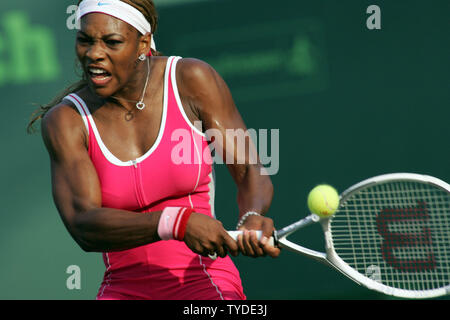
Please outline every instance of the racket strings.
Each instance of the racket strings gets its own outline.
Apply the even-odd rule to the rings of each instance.
[[[408,290],[430,290],[450,285],[450,196],[448,192],[434,186],[419,182],[397,181],[372,186],[355,193],[345,200],[338,212],[331,220],[330,229],[335,251],[345,262],[360,273],[379,282],[391,287]]]

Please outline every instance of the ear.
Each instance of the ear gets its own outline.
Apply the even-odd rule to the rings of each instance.
[[[139,55],[142,54],[143,54],[147,55],[151,48],[151,33],[146,33],[145,35],[141,35],[139,39],[138,50]]]

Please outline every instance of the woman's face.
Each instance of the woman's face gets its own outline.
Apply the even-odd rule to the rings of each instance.
[[[100,13],[90,13],[81,18],[81,30],[77,33],[76,46],[76,52],[79,60],[86,75],[90,88],[98,95],[102,97],[107,97],[115,94],[121,91],[133,90],[133,86],[137,80],[136,72],[138,57],[141,53],[145,53],[145,48],[146,44],[142,41],[139,33],[133,27],[119,19]]]

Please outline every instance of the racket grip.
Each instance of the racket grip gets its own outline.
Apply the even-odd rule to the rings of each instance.
[[[237,241],[238,236],[244,233],[242,232],[244,231],[228,231],[228,233],[233,239]],[[257,238],[259,241],[262,237],[262,231],[260,230],[258,230],[254,232],[256,232]],[[270,237],[268,242],[270,246],[275,246],[275,242],[273,237]]]

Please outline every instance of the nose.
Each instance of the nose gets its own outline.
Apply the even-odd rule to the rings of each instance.
[[[86,55],[90,60],[95,61],[103,60],[105,55],[105,54],[104,50],[100,42],[96,41],[87,49],[86,54]]]

